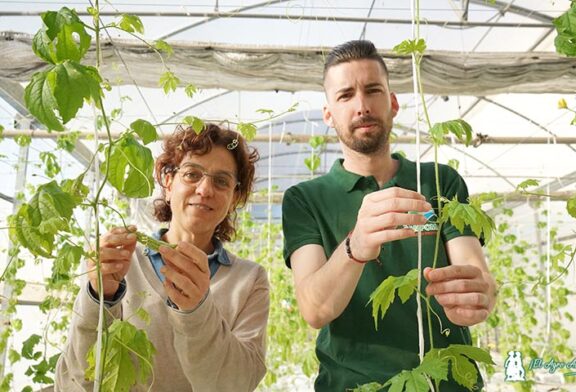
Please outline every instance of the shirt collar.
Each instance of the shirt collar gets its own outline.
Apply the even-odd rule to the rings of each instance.
[[[212,241],[214,247],[214,251],[208,255],[208,262],[217,262],[223,265],[227,265],[228,266],[232,264],[227,252],[224,248],[222,242],[216,238],[213,238]],[[152,233],[152,237],[160,241],[162,237],[168,230],[167,228],[164,228]],[[145,255],[154,256],[158,254],[158,251],[151,249],[147,247],[144,251]]]
[[[330,176],[334,177],[335,181],[341,185],[348,193],[358,187],[364,188],[369,183],[378,184],[373,176],[363,176],[346,170],[343,166],[344,159],[337,159],[334,163],[329,173]],[[415,163],[406,159],[400,153],[393,153],[391,157],[399,162],[398,169],[394,177],[384,184],[383,188],[397,186],[409,189],[416,189],[415,177],[413,173],[415,173]]]

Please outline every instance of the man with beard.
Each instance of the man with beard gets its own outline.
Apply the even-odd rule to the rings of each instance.
[[[400,276],[417,267],[417,230],[425,230],[422,242],[424,274],[427,294],[436,297],[432,302],[432,333],[434,347],[471,343],[468,327],[484,321],[492,310],[495,300],[495,285],[485,262],[479,239],[467,227],[462,233],[449,223],[440,228],[436,222],[437,206],[434,167],[432,163],[421,164],[422,191],[417,194],[416,163],[390,152],[389,137],[399,106],[396,96],[389,91],[387,67],[370,41],[351,41],[334,48],[327,56],[324,72],[324,86],[327,102],[323,110],[324,123],[336,129],[344,159],[337,160],[328,174],[292,187],[285,192],[283,204],[284,256],[286,264],[292,269],[297,300],[301,314],[312,327],[321,329],[315,346],[321,369],[314,385],[317,391],[341,391],[374,381],[384,383],[394,375],[417,366],[419,346],[415,294],[404,304],[396,297],[376,330],[368,304],[371,293],[389,276]],[[442,196],[466,202],[468,192],[463,179],[450,167],[441,164],[439,173]],[[439,385],[442,391],[466,390],[450,378]],[[432,268],[437,234],[441,240],[436,268]],[[426,332],[425,351],[431,346]],[[482,380],[477,378],[475,387],[482,388]],[[427,325],[426,311],[423,324]]]

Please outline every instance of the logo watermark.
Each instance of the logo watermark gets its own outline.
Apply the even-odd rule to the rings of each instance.
[[[522,360],[522,356],[521,352],[517,351],[510,351],[506,360],[504,364],[505,372],[505,381],[509,382],[522,381],[526,381],[525,374],[525,370],[523,366]]]
[[[560,369],[570,370],[564,373],[565,376],[576,376],[576,358],[572,359],[570,362],[558,361],[552,358],[546,361],[541,358],[535,358],[530,361],[529,370],[536,369],[543,369],[547,370],[550,374],[554,373]]]
[[[545,360],[538,357],[530,360],[528,367],[528,371],[541,370],[545,370],[548,374],[553,374],[562,370],[566,370],[561,374],[566,377],[576,377],[576,358],[575,358],[568,362],[564,361],[559,361],[553,358]],[[523,364],[522,353],[519,351],[509,351],[508,356],[504,363],[505,379],[506,382],[517,382],[526,381],[526,372]]]

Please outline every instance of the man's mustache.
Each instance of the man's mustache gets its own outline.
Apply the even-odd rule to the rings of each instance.
[[[349,127],[353,130],[357,128],[369,125],[375,125],[382,126],[382,125],[381,121],[371,116],[364,116],[357,119],[351,123],[351,127]]]

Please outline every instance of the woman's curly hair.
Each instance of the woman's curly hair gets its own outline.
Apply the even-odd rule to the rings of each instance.
[[[214,236],[221,241],[230,241],[235,234],[236,209],[245,205],[252,190],[255,172],[255,162],[260,158],[256,149],[248,146],[245,139],[238,133],[214,124],[206,123],[201,133],[197,134],[191,127],[177,126],[175,132],[164,140],[162,153],[155,161],[155,176],[162,189],[162,197],[154,200],[154,215],[159,222],[170,222],[172,218],[172,213],[170,205],[166,200],[165,186],[166,176],[172,173],[187,155],[203,155],[209,153],[213,147],[218,146],[226,148],[233,156],[237,166],[237,178],[239,185],[234,189],[237,193],[234,208],[216,228]]]

